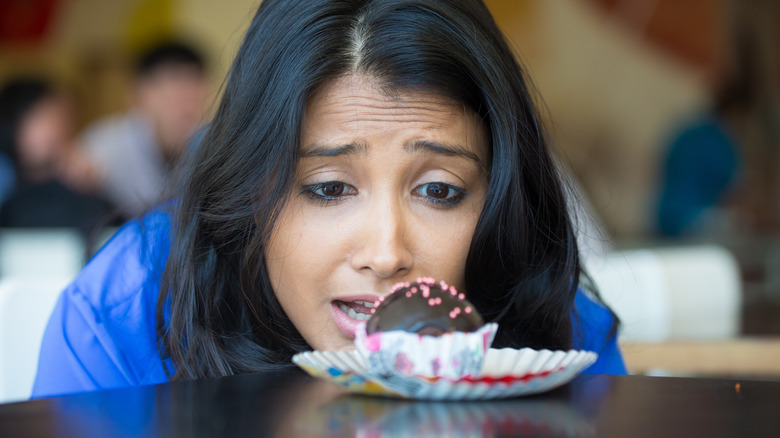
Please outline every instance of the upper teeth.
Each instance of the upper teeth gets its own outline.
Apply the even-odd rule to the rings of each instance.
[[[355,301],[355,303],[364,307],[369,308],[373,308],[374,306],[374,302],[360,301]]]

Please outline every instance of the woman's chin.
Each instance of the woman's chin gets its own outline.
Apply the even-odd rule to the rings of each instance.
[[[355,343],[347,343],[349,344],[344,344],[335,348],[334,351],[348,351],[355,350],[356,348],[354,344]]]
[[[355,343],[351,341],[344,341],[346,342],[341,342],[330,344],[326,350],[333,351],[347,351],[354,350],[355,348]]]
[[[338,335],[333,337],[338,339],[329,339],[324,342],[309,342],[308,344],[311,349],[318,351],[350,351],[356,349],[354,342],[354,340],[345,338],[345,337]]]

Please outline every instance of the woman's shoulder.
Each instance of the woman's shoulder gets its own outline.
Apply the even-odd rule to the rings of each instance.
[[[617,340],[618,320],[611,310],[601,302],[596,295],[580,287],[575,298],[575,311],[573,315],[573,348],[596,352],[598,356],[596,362],[586,369],[583,373],[614,374],[626,374],[627,370]]]
[[[170,247],[169,239],[171,224],[169,212],[157,209],[140,218],[132,220],[121,226],[100,250],[90,259],[76,278],[73,284],[94,307],[104,309],[111,308],[139,295],[154,295],[145,298],[156,300]]]
[[[612,313],[595,294],[588,290],[581,287],[577,291],[575,298],[575,307],[581,316],[585,317],[590,321],[596,323],[611,323],[615,316]]]
[[[574,329],[574,343],[578,348],[595,349],[596,345],[589,345],[597,342],[603,342],[613,334],[617,328],[617,320],[612,311],[608,308],[591,292],[583,288],[579,288],[575,296]]]
[[[105,388],[114,388],[167,381],[167,377],[159,356],[156,331],[156,311],[162,275],[169,250],[170,219],[163,211],[156,211],[125,224],[84,267],[71,284],[65,289],[52,314],[42,342],[40,364],[34,392],[36,396],[61,394]],[[61,366],[53,367],[44,364],[61,362]]]

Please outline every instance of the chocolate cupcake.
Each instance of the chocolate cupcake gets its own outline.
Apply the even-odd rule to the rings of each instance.
[[[431,278],[421,278],[415,283],[400,283],[395,286],[391,294],[380,301],[372,310],[372,316],[366,324],[366,333],[370,335],[378,332],[399,330],[423,335],[436,336],[452,332],[474,332],[484,325],[482,317],[466,299],[465,295],[443,281],[437,283]]]
[[[458,379],[479,373],[485,353],[489,348],[497,328],[495,323],[486,324],[473,305],[465,299],[465,295],[443,281],[438,282],[429,277],[420,277],[413,283],[398,283],[393,288],[391,294],[379,300],[372,310],[372,315],[365,325],[358,330],[355,345],[367,362],[370,372],[383,375],[394,374]]]

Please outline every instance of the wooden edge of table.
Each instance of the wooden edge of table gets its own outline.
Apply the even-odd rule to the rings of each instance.
[[[780,380],[780,338],[738,338],[729,340],[713,341],[671,341],[659,343],[634,343],[622,342],[621,347],[627,367],[632,374],[645,374],[657,371],[687,375],[715,375],[769,377]]]

